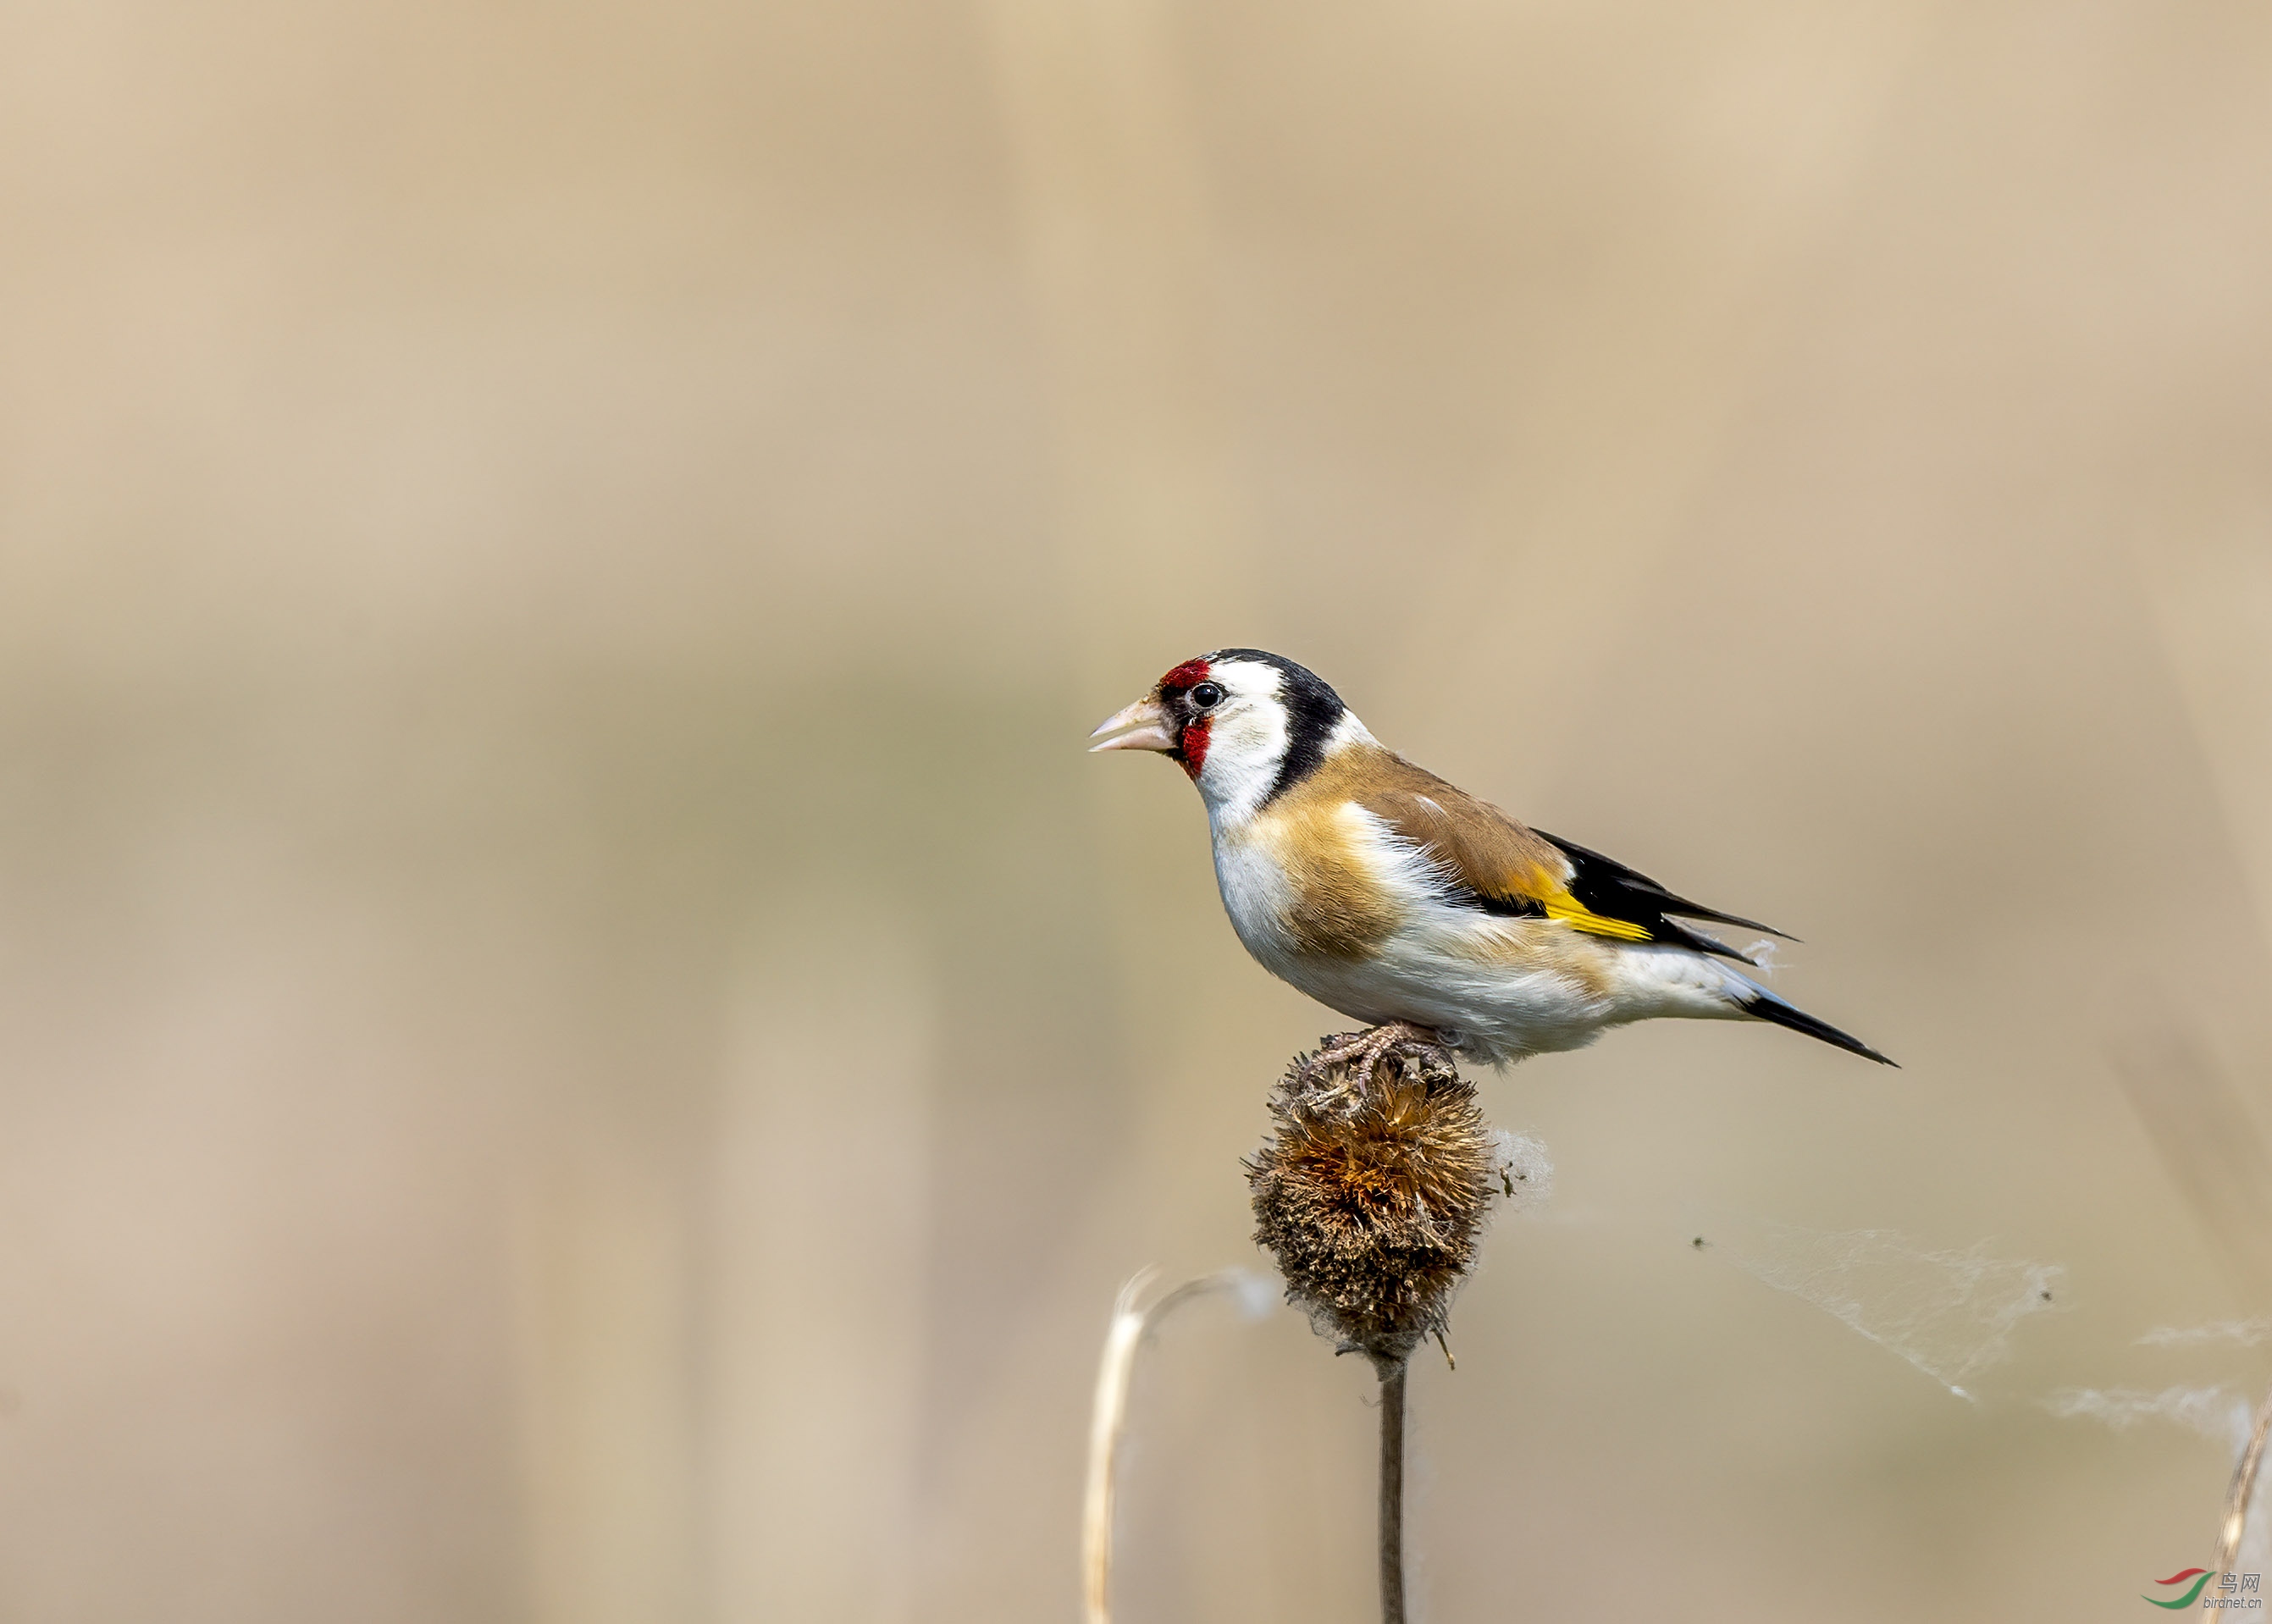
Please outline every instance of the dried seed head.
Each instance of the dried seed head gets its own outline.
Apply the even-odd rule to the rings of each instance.
[[[1317,1054],[1298,1056],[1271,1097],[1274,1136],[1245,1166],[1258,1225],[1255,1239],[1274,1255],[1288,1284],[1288,1298],[1346,1350],[1364,1351],[1383,1369],[1405,1359],[1424,1336],[1444,1331],[1451,1300],[1472,1266],[1495,1194],[1511,1186],[1508,1146],[1489,1127],[1447,1050],[1415,1029],[1392,1027],[1327,1040]]]

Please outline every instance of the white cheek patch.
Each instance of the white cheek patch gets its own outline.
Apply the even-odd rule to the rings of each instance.
[[[1266,761],[1274,765],[1283,756],[1288,740],[1285,712],[1274,707],[1242,707],[1239,713],[1218,720],[1211,730],[1211,754],[1220,750],[1225,757],[1246,765],[1259,765]]]
[[[1273,786],[1288,746],[1287,717],[1282,708],[1274,703],[1237,703],[1232,710],[1210,720],[1207,750],[1197,781],[1217,825],[1239,823],[1253,814]]]

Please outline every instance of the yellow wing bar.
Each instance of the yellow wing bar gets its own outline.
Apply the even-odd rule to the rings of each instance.
[[[1558,897],[1550,896],[1543,901],[1547,916],[1584,932],[1621,940],[1644,942],[1653,939],[1651,931],[1642,925],[1596,914],[1566,893]]]

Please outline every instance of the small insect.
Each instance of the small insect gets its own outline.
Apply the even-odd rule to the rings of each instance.
[[[1693,1249],[1702,1250],[1708,1244],[1706,1239],[1700,1235],[1693,1237],[1691,1244]]]

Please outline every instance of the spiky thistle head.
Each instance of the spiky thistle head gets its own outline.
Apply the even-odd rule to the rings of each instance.
[[[1274,1127],[1270,1141],[1245,1164],[1257,1223],[1256,1240],[1273,1254],[1287,1283],[1289,1299],[1346,1350],[1364,1352],[1382,1369],[1408,1357],[1423,1337],[1444,1331],[1452,1299],[1471,1269],[1495,1195],[1513,1188],[1506,1143],[1493,1134],[1447,1050],[1415,1029],[1386,1029],[1327,1040],[1316,1054],[1297,1056],[1270,1099]]]

